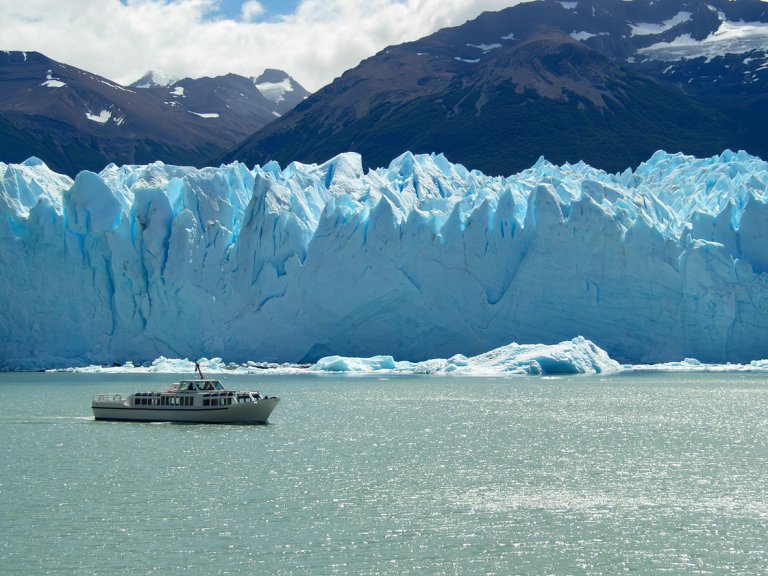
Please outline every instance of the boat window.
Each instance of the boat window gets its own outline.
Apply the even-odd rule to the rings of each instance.
[[[214,385],[217,390],[223,390],[224,388],[222,384],[218,381],[214,381]]]

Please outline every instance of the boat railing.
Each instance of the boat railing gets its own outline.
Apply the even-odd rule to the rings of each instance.
[[[97,394],[93,396],[93,401],[98,402],[122,402],[127,398],[124,398],[122,394],[108,394],[100,393],[102,394]]]

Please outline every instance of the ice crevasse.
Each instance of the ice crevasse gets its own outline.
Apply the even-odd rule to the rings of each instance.
[[[510,177],[492,177],[450,162],[441,155],[400,155],[388,167],[364,172],[360,156],[348,152],[319,165],[271,163],[251,169],[240,163],[202,169],[164,165],[108,166],[100,173],[82,172],[73,181],[32,158],[19,165],[0,164],[0,369],[32,369],[177,357],[218,356],[234,361],[312,362],[330,355],[365,357],[380,355],[411,361],[482,353],[511,343],[558,343],[583,335],[621,362],[648,363],[694,358],[707,362],[744,362],[768,357],[768,163],[745,153],[728,152],[706,159],[659,152],[635,169],[612,175],[582,163],[557,166],[542,159],[529,169]]]

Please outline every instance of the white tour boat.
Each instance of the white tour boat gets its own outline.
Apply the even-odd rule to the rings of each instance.
[[[92,406],[95,420],[105,420],[200,423],[242,423],[265,424],[279,401],[277,397],[261,396],[258,392],[226,390],[219,380],[203,378],[201,373],[201,379],[179,381],[162,392],[140,392],[125,396],[118,394],[99,394],[93,397]]]

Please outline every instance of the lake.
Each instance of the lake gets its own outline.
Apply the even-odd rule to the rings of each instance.
[[[604,376],[479,378],[441,377],[227,376],[224,384],[282,397],[267,426],[158,424],[94,422],[89,405],[93,394],[156,390],[177,379],[174,375],[43,373],[0,373],[0,439],[0,573],[9,575],[216,574],[489,574],[763,574],[768,572],[768,381],[762,374],[647,373]]]

